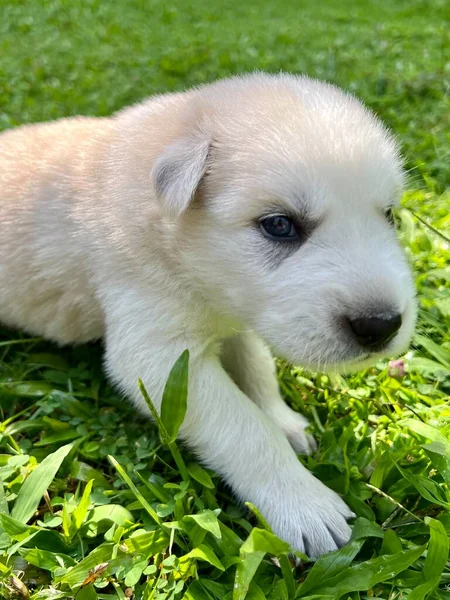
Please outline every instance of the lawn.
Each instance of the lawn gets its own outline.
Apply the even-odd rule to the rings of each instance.
[[[62,349],[17,331],[0,331],[0,598],[39,598],[191,600],[332,599],[450,599],[450,253],[449,134],[450,32],[446,0],[368,1],[311,0],[274,2],[199,0],[172,3],[161,0],[102,0],[2,0],[0,11],[0,129],[74,114],[105,115],[154,93],[180,89],[227,75],[256,69],[300,72],[332,81],[357,94],[393,128],[402,142],[410,179],[397,219],[399,231],[415,270],[421,315],[412,348],[396,367],[382,362],[366,372],[346,377],[320,375],[279,363],[280,384],[287,401],[310,417],[320,447],[317,454],[303,461],[315,475],[344,496],[357,515],[352,541],[345,548],[314,563],[304,561],[296,567],[284,544],[267,531],[255,507],[237,506],[226,487],[184,450],[183,459],[152,423],[137,419],[130,407],[103,378],[100,344]]]

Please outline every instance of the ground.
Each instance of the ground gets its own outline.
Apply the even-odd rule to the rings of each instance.
[[[257,69],[302,72],[332,81],[357,94],[394,129],[403,145],[410,181],[397,217],[399,230],[416,274],[421,316],[411,351],[396,366],[383,363],[362,374],[333,378],[280,364],[280,382],[287,401],[310,417],[320,446],[317,454],[303,462],[322,480],[342,494],[358,516],[351,544],[313,565],[290,561],[285,545],[271,535],[254,507],[237,506],[215,475],[202,469],[191,456],[159,436],[157,427],[135,417],[125,401],[104,381],[99,345],[64,350],[16,331],[0,332],[0,596],[15,598],[124,598],[210,600],[321,598],[450,599],[450,566],[448,559],[450,524],[450,195],[444,191],[450,175],[449,138],[450,27],[446,0],[315,1],[248,2],[211,0],[164,1],[124,0],[119,3],[94,0],[2,0],[0,24],[0,129],[75,114],[105,115],[153,93],[180,89],[229,74]],[[184,397],[179,388],[172,402]]]

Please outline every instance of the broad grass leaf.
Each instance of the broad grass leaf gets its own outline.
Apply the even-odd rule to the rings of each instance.
[[[72,416],[80,418],[83,420],[88,420],[92,417],[91,410],[87,405],[76,398],[70,393],[59,390],[53,390],[50,396],[50,400],[57,401],[59,405]]]
[[[14,555],[23,545],[28,545],[36,536],[39,532],[36,530],[27,536],[22,538],[17,542],[13,545],[9,547],[6,553],[7,556],[10,557]],[[34,546],[34,541],[33,544]]]
[[[426,272],[427,277],[435,277],[440,279],[444,279],[448,282],[450,283],[450,268],[439,268],[435,269],[432,269]]]
[[[443,448],[443,452],[450,457],[450,442],[440,431],[433,427],[417,419],[405,419],[400,421],[398,425],[406,427],[423,437],[437,443],[442,444]]]
[[[296,586],[293,573],[293,569],[289,560],[288,554],[284,553],[279,555],[279,562],[281,569],[283,577],[284,582],[286,586],[287,591],[289,600],[292,600],[295,596],[296,590]],[[255,582],[252,580],[250,591]]]
[[[371,475],[370,479],[370,483],[374,486],[380,489],[382,488],[384,481],[394,467],[394,463],[390,455],[389,451],[384,451],[380,456],[376,458],[375,468]]]
[[[24,549],[19,550],[20,555],[29,563],[44,570],[52,571],[56,568],[60,568],[62,566],[68,567],[73,566],[76,564],[75,560],[70,556],[63,554],[44,550],[36,548]]]
[[[85,487],[83,494],[77,506],[72,513],[73,521],[75,525],[76,530],[79,530],[87,514],[89,508],[91,489],[92,491],[93,480],[90,480]]]
[[[74,429],[64,431],[60,431],[48,436],[44,436],[38,441],[34,443],[35,447],[39,447],[46,446],[53,444],[57,444],[63,442],[74,440],[80,437],[78,432]]]
[[[183,597],[183,600],[214,600],[214,596],[213,596],[208,592],[205,589],[202,585],[199,580],[194,580],[190,585]]]
[[[449,487],[450,485],[450,456],[442,453],[443,446],[436,442],[432,442],[429,444],[425,444],[423,447],[425,451],[429,457],[432,463],[435,468],[441,475],[444,480]]]
[[[8,436],[12,436],[18,433],[29,431],[36,429],[40,430],[44,429],[46,425],[44,419],[37,418],[33,420],[34,419],[20,421],[16,421],[7,426],[3,431],[4,435]]]
[[[415,236],[416,228],[416,222],[413,215],[408,209],[401,208],[396,211],[396,214],[400,222],[399,228],[402,239],[410,245],[413,241]]]
[[[209,489],[214,489],[214,484],[210,476],[206,470],[202,466],[197,463],[189,463],[187,466],[188,473],[193,479],[200,483],[205,487]]]
[[[249,590],[247,594],[247,600],[266,600],[266,596],[265,595],[261,589],[255,582],[256,581],[252,581]]]
[[[136,473],[140,480],[151,492],[153,496],[163,504],[168,504],[170,497],[167,491],[164,487],[164,481],[155,474],[151,474],[148,480],[141,475],[138,470]]]
[[[72,519],[71,514],[69,508],[69,504],[65,502],[63,505],[62,516],[62,526],[63,532],[65,537],[68,538],[72,537],[73,530]]]
[[[444,527],[446,532],[450,539],[450,512],[448,512],[440,515],[438,520],[442,523]]]
[[[89,519],[88,521],[90,524],[94,523],[98,526],[100,524],[104,524],[106,528],[109,528],[113,522],[114,523],[119,526],[125,526],[134,523],[134,518],[130,511],[121,505],[113,504],[105,504],[94,508],[89,514]]]
[[[28,381],[30,382],[10,383],[0,383],[0,389],[15,395],[26,398],[40,398],[49,394],[54,389],[53,386],[43,381]]]
[[[248,509],[254,514],[257,520],[259,528],[263,529],[273,534],[273,531],[269,524],[265,518],[256,506],[250,502],[246,502],[245,504]]]
[[[34,535],[33,541],[33,545],[37,548],[54,552],[63,553],[67,553],[69,549],[64,540],[63,536],[54,531],[44,529],[34,526],[28,526],[8,515],[0,513],[0,524],[5,533],[15,540],[21,542],[30,535]]]
[[[72,464],[70,473],[71,477],[80,481],[87,482],[92,479],[97,487],[101,487],[105,489],[111,488],[111,485],[101,472],[90,465],[81,461],[75,460]]]
[[[82,584],[94,567],[103,563],[108,563],[112,558],[115,544],[111,542],[107,542],[100,545],[74,567],[65,574],[55,578],[55,583],[64,583],[68,585],[72,588],[77,587]]]
[[[241,561],[237,566],[234,586],[233,591],[233,600],[244,600],[246,597],[254,576],[266,553],[263,550],[258,552],[253,552],[243,555]]]
[[[413,357],[408,360],[408,369],[413,372],[415,371],[428,378],[434,378],[443,379],[450,376],[450,369],[445,367],[441,364],[435,361],[425,358],[417,357]]]
[[[406,427],[415,433],[426,439],[431,440],[431,442],[422,446],[430,457],[434,465],[442,475],[446,483],[450,485],[450,441],[437,429],[421,421],[413,419],[406,419],[399,422],[399,425]]]
[[[240,548],[241,554],[263,551],[261,552],[277,555],[291,551],[290,545],[279,538],[274,534],[268,531],[258,528],[253,528],[250,534]]]
[[[358,518],[353,526],[351,540],[361,539],[365,539],[370,537],[374,537],[383,538],[384,534],[381,526],[374,522],[370,520],[363,518]]]
[[[352,540],[342,548],[326,555],[317,560],[304,583],[300,586],[300,595],[303,596],[333,577],[351,564],[353,560],[360,550],[365,540],[370,537],[383,537],[383,533],[380,526],[375,523],[363,518],[358,518],[356,521],[352,531]]]
[[[171,370],[163,393],[160,415],[163,424],[168,435],[167,443],[171,443],[175,441],[180,427],[184,420],[187,408],[188,382],[189,358],[189,351],[185,350],[177,360]]]
[[[152,556],[166,550],[169,543],[169,536],[164,531],[161,530],[157,531],[153,531],[137,534],[123,541],[123,545],[127,547],[130,552],[144,554],[147,556]]]
[[[190,515],[186,515],[183,519],[185,521],[194,521],[198,526],[207,531],[211,533],[217,538],[221,539],[221,532],[218,519],[216,514],[213,510],[206,509],[199,513]]]
[[[304,597],[304,600],[336,600],[338,596],[333,595],[329,595],[317,594],[319,595],[314,594],[309,596]],[[349,599],[345,599],[348,600],[353,600],[353,598]]]
[[[450,298],[442,298],[444,299],[439,299],[435,301],[435,304],[443,315],[447,317],[450,317]]]
[[[233,556],[233,557],[237,555],[242,544],[243,543],[240,537],[231,529],[223,523],[219,521],[219,525],[221,533],[221,539],[215,541],[223,554],[227,556]]]
[[[65,430],[72,429],[72,425],[68,422],[62,421],[61,420],[46,416],[45,415],[42,419],[42,420],[45,424],[50,426],[50,428],[56,432],[59,431]]]
[[[233,594],[233,600],[243,600],[246,596],[253,578],[266,553],[277,555],[281,555],[290,552],[290,546],[271,532],[258,528],[253,528],[250,534],[240,548],[240,553],[241,561],[237,566]]]
[[[25,551],[29,549],[40,550],[63,557],[66,556],[70,557],[70,554],[73,553],[74,546],[68,544],[62,534],[56,533],[58,532],[41,529],[37,531],[32,544],[26,546],[23,550]],[[59,566],[63,568],[58,569],[59,573],[64,572],[64,566],[62,562]],[[73,563],[69,563],[69,565],[75,563],[77,557],[72,557]]]
[[[427,352],[442,364],[445,368],[450,369],[450,351],[439,345],[431,339],[417,333],[414,337],[414,343],[420,345],[427,350]]]
[[[375,522],[376,518],[371,508],[359,497],[353,492],[348,492],[345,496],[345,500],[348,506],[360,517],[367,519],[368,521]]]
[[[351,592],[368,590],[377,584],[383,581],[394,578],[398,573],[406,569],[414,563],[422,554],[426,548],[425,545],[415,549],[402,551],[395,554],[382,556],[351,566],[340,571],[337,575],[324,581],[312,590],[314,594],[329,595],[339,598],[343,595]],[[305,597],[304,587],[302,586],[297,597]]]
[[[401,541],[396,532],[392,529],[389,529],[385,532],[381,549],[381,554],[395,554],[402,551],[402,545]]]
[[[318,559],[314,565],[305,581],[300,587],[297,597],[303,597],[313,591],[324,583],[332,578],[350,565],[362,547],[365,539],[361,539],[352,540],[339,550],[325,555]]]
[[[50,353],[33,353],[28,356],[28,363],[48,367],[53,369],[65,371],[69,370],[69,366],[66,360],[62,356]]]
[[[426,517],[425,522],[430,528],[430,540],[426,560],[422,572],[423,582],[410,593],[407,600],[422,600],[439,585],[443,571],[447,563],[449,552],[449,538],[442,523],[432,518]]]
[[[225,570],[223,565],[210,547],[204,544],[203,543],[180,558],[180,564],[186,563],[193,558],[207,562],[221,571]]]
[[[267,596],[266,595],[267,600],[288,600],[288,594],[284,580],[278,579],[280,580],[275,581],[272,586]]]
[[[235,555],[236,556],[226,555],[228,556],[221,557],[221,561],[225,568],[226,569],[227,569],[231,566],[238,565],[241,561],[240,557]]]
[[[98,596],[93,584],[88,584],[82,588],[78,591],[76,596],[77,600],[97,600]]]
[[[63,461],[67,456],[73,447],[73,444],[68,444],[49,455],[39,464],[27,478],[20,489],[11,514],[12,517],[24,523],[28,522],[34,514],[40,502],[42,497],[47,490],[53,480]]]
[[[200,581],[203,587],[210,593],[218,600],[223,600],[229,592],[229,586],[225,583],[220,583],[217,581],[212,581],[211,579],[201,578]]]
[[[2,481],[0,479],[0,513],[10,514],[9,513],[9,509],[8,504],[5,493]]]
[[[445,496],[444,490],[433,480],[417,473],[413,473],[408,470],[403,468],[397,463],[395,463],[397,468],[402,476],[418,491],[421,496],[430,502],[442,506],[448,510],[450,510],[450,502]]]

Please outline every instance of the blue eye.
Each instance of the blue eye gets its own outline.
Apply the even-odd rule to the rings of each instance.
[[[293,240],[298,239],[298,234],[294,222],[288,217],[284,215],[275,215],[260,219],[260,225],[261,229],[265,236],[274,240]]]

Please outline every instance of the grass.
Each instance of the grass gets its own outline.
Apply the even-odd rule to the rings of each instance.
[[[293,567],[284,544],[267,532],[255,508],[237,506],[219,480],[171,441],[173,434],[139,419],[103,377],[100,345],[61,349],[17,332],[0,332],[0,595],[7,598],[142,598],[148,600],[336,599],[450,599],[450,567],[448,551],[450,519],[450,244],[430,227],[450,237],[450,197],[445,189],[450,177],[449,143],[449,33],[446,0],[317,2],[313,0],[274,3],[203,0],[179,2],[125,0],[120,3],[92,0],[3,0],[0,23],[0,128],[76,114],[104,115],[155,92],[175,90],[232,73],[257,69],[303,72],[333,81],[358,94],[397,132],[403,144],[411,181],[398,216],[400,233],[415,270],[420,304],[420,320],[412,348],[395,369],[384,362],[363,373],[343,378],[312,374],[280,363],[280,383],[287,401],[310,417],[321,448],[304,462],[320,479],[344,495],[358,517],[349,546],[316,562]]]

